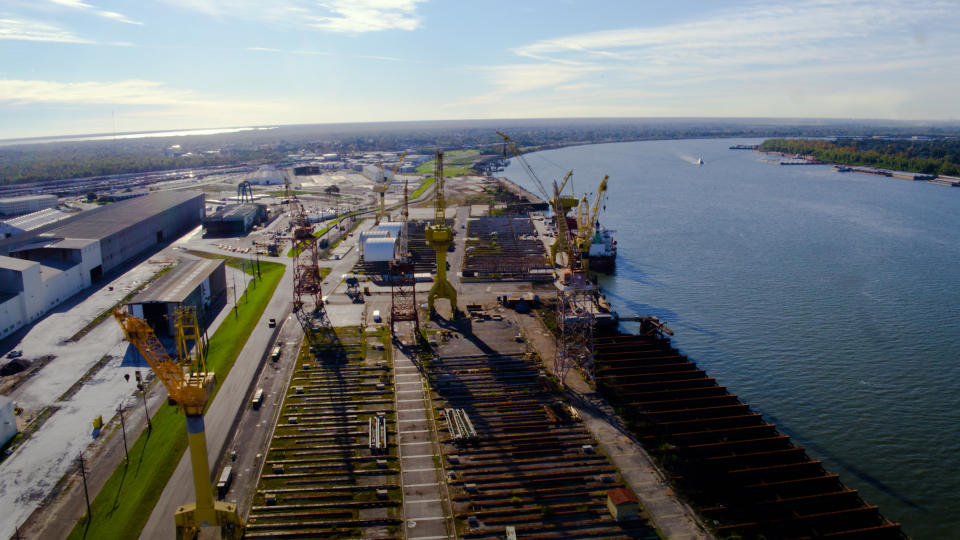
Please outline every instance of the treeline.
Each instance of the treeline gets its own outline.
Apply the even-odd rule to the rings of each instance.
[[[760,150],[812,156],[819,160],[847,165],[856,165],[935,175],[960,176],[960,139],[955,138],[930,140],[896,139],[838,139],[834,141],[815,139],[769,139],[760,144]]]
[[[4,149],[0,154],[0,184],[103,176],[128,173],[140,173],[196,167],[205,167],[280,160],[282,155],[274,150],[258,149],[240,149],[217,153],[198,153],[187,156],[167,156],[159,149],[128,148],[122,149],[91,146],[73,146],[45,145],[39,148],[23,149]]]

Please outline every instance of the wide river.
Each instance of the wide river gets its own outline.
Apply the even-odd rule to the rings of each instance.
[[[917,539],[960,538],[960,295],[960,189],[854,173],[838,173],[828,166],[779,166],[766,163],[761,153],[727,149],[734,144],[756,144],[760,140],[717,139],[620,143],[571,147],[524,156],[546,184],[573,168],[576,193],[594,191],[605,173],[609,175],[609,198],[600,222],[615,230],[619,248],[616,273],[599,282],[621,315],[648,314],[659,316],[676,332],[673,343],[721,383],[790,436],[892,521],[901,522],[906,533]],[[503,175],[538,193],[515,158]]]

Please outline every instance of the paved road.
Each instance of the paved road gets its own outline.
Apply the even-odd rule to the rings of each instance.
[[[263,390],[263,402],[259,408],[254,409],[250,400],[245,401],[241,418],[217,469],[217,476],[227,465],[232,466],[233,480],[229,490],[221,499],[237,504],[240,515],[247,516],[252,501],[263,460],[258,455],[265,456],[303,338],[303,333],[295,317],[289,316],[284,320],[278,321],[280,328],[277,339],[271,348],[279,347],[281,351],[279,359],[266,361],[253,388]]]
[[[251,384],[272,340],[274,331],[266,325],[269,318],[284,320],[292,311],[291,296],[286,293],[292,289],[292,273],[288,267],[260,321],[251,334],[225,381],[220,382],[221,386],[216,397],[205,415],[206,438],[210,462],[208,470],[212,482],[216,471],[215,467],[226,448],[226,444],[234,426],[238,411],[248,403]],[[194,500],[192,477],[189,455],[185,453],[162,494],[141,534],[141,538],[152,539],[168,539],[176,537],[173,516],[177,507]]]

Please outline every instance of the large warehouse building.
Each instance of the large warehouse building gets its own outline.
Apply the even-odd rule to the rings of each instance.
[[[195,192],[161,192],[104,206],[0,241],[0,339],[37,319],[54,307],[98,280],[106,273],[142,254],[156,250],[159,244],[176,238],[200,224],[204,214],[204,194]]]
[[[226,302],[226,277],[224,260],[215,260],[202,259],[183,261],[153,283],[127,303],[128,310],[132,315],[145,319],[159,336],[175,336],[175,310],[179,307],[195,307],[200,323],[205,327],[208,320],[214,316]]]
[[[4,198],[0,199],[0,216],[15,216],[30,213],[49,208],[53,208],[57,206],[58,200],[56,196],[52,195],[29,195],[20,197]]]
[[[246,235],[255,225],[259,225],[267,220],[266,206],[261,204],[243,204],[239,205],[229,205],[222,208],[214,214],[203,219],[204,230],[207,236],[227,236]]]

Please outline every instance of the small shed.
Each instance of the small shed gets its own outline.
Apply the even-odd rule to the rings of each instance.
[[[636,496],[631,490],[624,488],[616,488],[607,491],[607,507],[613,517],[616,521],[623,521],[635,519],[639,518],[639,502]]]

